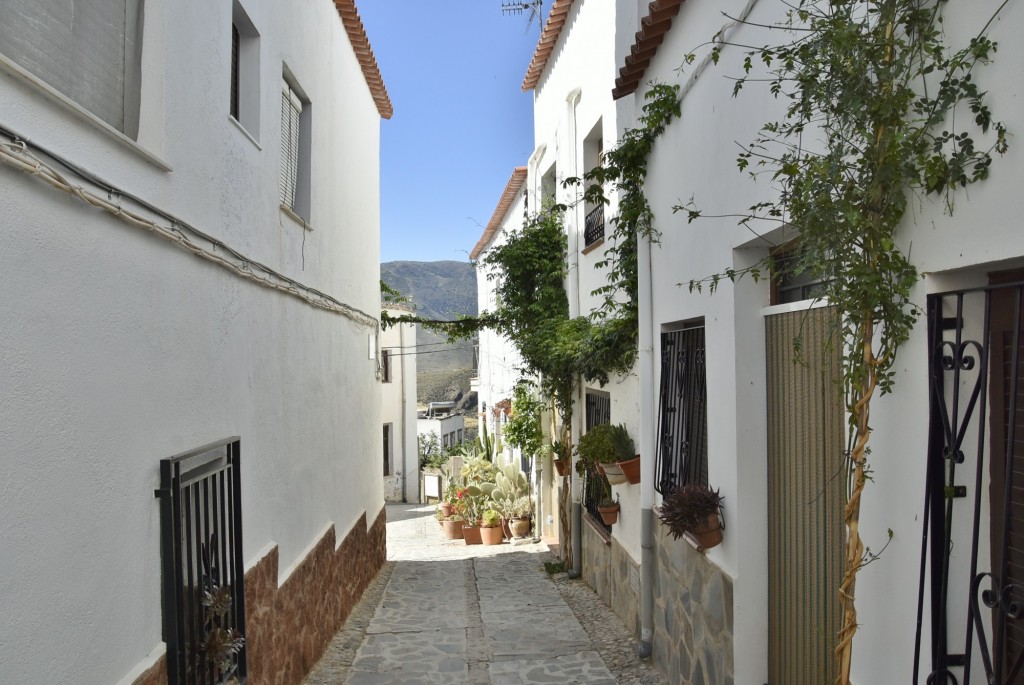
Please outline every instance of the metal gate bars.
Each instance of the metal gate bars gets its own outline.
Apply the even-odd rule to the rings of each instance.
[[[245,626],[239,458],[241,441],[235,436],[160,461],[161,487],[154,493],[161,499],[161,540],[163,603],[163,635],[167,648],[168,682],[172,685],[219,685],[223,683],[244,683],[246,677]]]
[[[924,635],[928,635],[931,662],[925,682],[936,685],[970,685],[972,675],[984,677],[985,682],[1006,685],[1019,682],[1024,672],[1024,469],[1024,337],[1021,324],[1024,282],[931,295],[928,299],[929,389],[929,435],[914,670],[914,683],[920,672]],[[925,628],[924,606],[931,606],[930,620]],[[954,636],[963,634],[962,645]],[[981,666],[972,661],[980,655]]]

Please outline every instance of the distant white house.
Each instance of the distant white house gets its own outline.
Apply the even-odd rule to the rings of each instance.
[[[451,402],[433,402],[428,405],[428,409],[419,412],[417,416],[417,434],[426,437],[436,435],[441,449],[446,449],[461,444],[465,437],[465,420],[463,414],[449,413],[455,404]]]
[[[404,502],[418,502],[418,471],[416,377],[416,326],[410,322],[393,326],[381,333],[384,495],[387,501]],[[410,313],[407,309],[392,305],[386,308],[395,317]]]
[[[508,404],[515,384],[519,380],[522,361],[517,349],[506,337],[490,329],[482,329],[479,334],[477,373],[473,379],[471,389],[477,393],[481,426],[486,423],[490,435],[500,438]],[[477,265],[477,311],[493,311],[497,305],[495,291],[496,283],[490,276],[490,271],[483,261],[490,249],[505,242],[511,232],[522,226],[526,198],[524,185],[527,178],[527,167],[515,167],[502,193],[492,216],[479,240],[470,253],[470,257]]]
[[[174,2],[163,0],[0,2],[0,281],[7,295],[0,302],[0,581],[0,682],[98,685],[179,682],[206,635],[199,590],[231,592],[231,608],[217,622],[245,632],[245,647],[230,667],[250,684],[300,682],[385,559],[381,460],[381,416],[379,354],[379,130],[392,108],[353,0]]]

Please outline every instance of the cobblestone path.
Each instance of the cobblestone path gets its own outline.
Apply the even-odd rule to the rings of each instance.
[[[461,541],[445,541],[433,516],[433,508],[416,505],[388,505],[388,561],[306,681],[306,685],[525,685],[537,683],[586,683],[594,685],[662,685],[666,681],[635,656],[636,644],[624,626],[581,581],[569,581],[563,573],[552,581],[543,570],[543,562],[554,559],[543,544],[467,546]]]

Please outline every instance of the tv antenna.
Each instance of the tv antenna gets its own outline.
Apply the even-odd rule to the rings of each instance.
[[[515,14],[520,15],[529,10],[529,15],[527,29],[531,26],[535,19],[540,23],[540,18],[542,14],[543,0],[503,0],[501,7],[502,14],[507,15]]]

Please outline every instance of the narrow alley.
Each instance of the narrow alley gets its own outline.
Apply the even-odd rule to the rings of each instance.
[[[526,685],[532,683],[587,683],[593,685],[660,685],[666,681],[636,656],[636,643],[620,620],[582,582],[569,580],[564,573],[548,577],[542,564],[556,559],[542,542],[522,545],[466,546],[461,540],[447,541],[440,534],[430,505],[387,505],[388,561],[306,681],[306,685],[408,685],[421,684]]]

